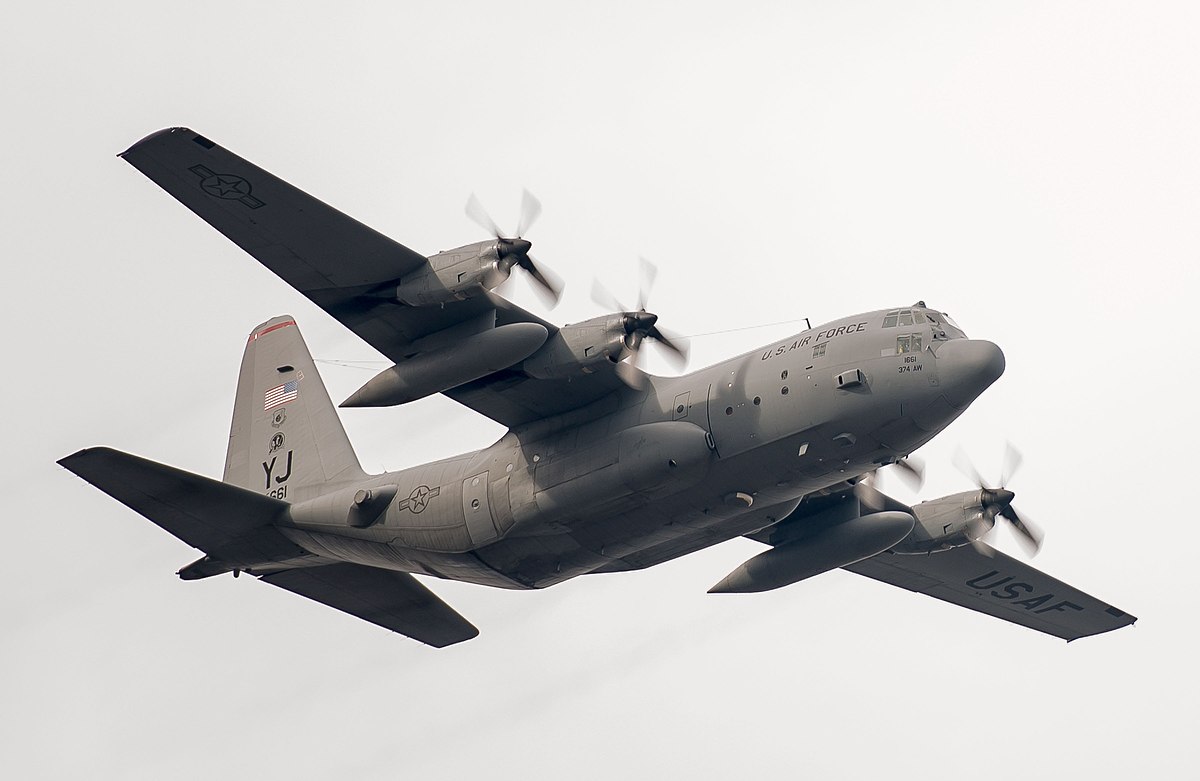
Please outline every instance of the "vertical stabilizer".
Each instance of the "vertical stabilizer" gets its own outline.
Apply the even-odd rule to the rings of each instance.
[[[362,478],[364,474],[293,317],[284,314],[259,325],[249,336],[240,370],[223,481],[275,498],[289,500],[289,493],[302,486]]]

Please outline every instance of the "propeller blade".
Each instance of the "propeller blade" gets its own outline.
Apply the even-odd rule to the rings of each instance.
[[[516,237],[523,237],[525,232],[529,230],[540,215],[542,210],[541,204],[536,197],[535,198],[529,190],[525,189],[522,194],[521,210],[516,233]]]
[[[1021,465],[1023,458],[1020,452],[1010,442],[1006,444],[1006,448],[1000,481],[1000,487],[1008,486],[1007,485]]]
[[[1001,511],[1001,516],[1010,522],[1013,528],[1017,533],[1017,539],[1030,557],[1035,556],[1040,550],[1045,534],[1035,525],[1026,519],[1021,518],[1013,507],[1009,505]]]
[[[881,512],[887,509],[886,497],[874,487],[874,473],[869,473],[859,479],[853,488],[854,495],[865,509],[871,512]]]
[[[984,541],[982,537],[970,539],[970,543],[974,550],[978,553],[989,558],[993,558],[995,550]]]
[[[534,289],[548,307],[552,308],[559,302],[562,293],[563,283],[554,273],[547,268],[538,266],[531,256],[525,255],[518,261],[518,265],[523,269],[528,272],[535,283]]]
[[[690,347],[687,341],[684,337],[672,334],[668,337],[668,333],[656,325],[647,331],[647,336],[655,340],[668,351],[670,361],[676,368],[681,369],[687,364]]]
[[[657,275],[657,269],[656,265],[644,258],[639,256],[639,270],[640,278],[639,287],[638,310],[644,310]]]
[[[622,312],[626,309],[616,297],[601,283],[594,278],[591,294],[592,300],[598,305],[607,310],[618,312]]]
[[[465,209],[466,215],[473,221],[496,238],[502,238],[502,232],[486,211],[481,203],[473,192],[469,197]]]
[[[910,456],[899,460],[894,463],[897,468],[899,476],[906,482],[911,489],[915,491],[920,489],[923,485],[925,474],[925,470],[923,462]]]
[[[955,451],[953,458],[953,462],[956,468],[973,482],[977,486],[981,488],[985,488],[986,484],[983,478],[966,455],[962,448],[958,447]]]
[[[626,385],[635,390],[641,389],[646,377],[637,365],[639,350],[635,347],[623,351],[622,359],[616,363],[615,370],[617,375]]]

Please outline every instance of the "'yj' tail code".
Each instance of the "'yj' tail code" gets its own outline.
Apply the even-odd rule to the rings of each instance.
[[[261,324],[250,335],[241,364],[223,481],[278,499],[290,500],[289,492],[301,486],[362,478],[363,473],[331,401],[293,318],[284,314]]]

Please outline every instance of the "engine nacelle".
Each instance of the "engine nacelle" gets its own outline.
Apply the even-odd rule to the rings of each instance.
[[[987,533],[995,525],[995,517],[984,510],[981,491],[976,490],[947,496],[914,505],[911,510],[916,520],[912,533],[891,549],[898,554],[925,554],[947,550],[965,545]]]
[[[489,240],[442,252],[428,258],[428,265],[403,277],[395,289],[395,299],[411,306],[434,306],[475,297],[495,288],[509,277],[512,265],[501,263],[498,240]]]
[[[621,358],[626,333],[623,314],[612,314],[561,327],[556,335],[547,341],[541,349],[523,363],[522,368],[531,376],[541,379],[563,379],[593,373],[607,363],[615,363]]]

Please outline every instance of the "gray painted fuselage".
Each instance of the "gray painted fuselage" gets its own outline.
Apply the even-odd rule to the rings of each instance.
[[[505,588],[542,588],[582,574],[644,568],[771,525],[790,514],[805,495],[841,483],[911,453],[957,417],[1004,369],[1003,353],[991,342],[967,339],[953,328],[934,322],[884,328],[884,309],[833,322],[681,377],[650,377],[641,390],[623,388],[586,407],[513,430],[483,450],[338,487],[325,485],[297,489],[285,534],[304,549],[326,558]],[[372,526],[349,528],[343,518],[357,490],[394,488],[398,498]]]

